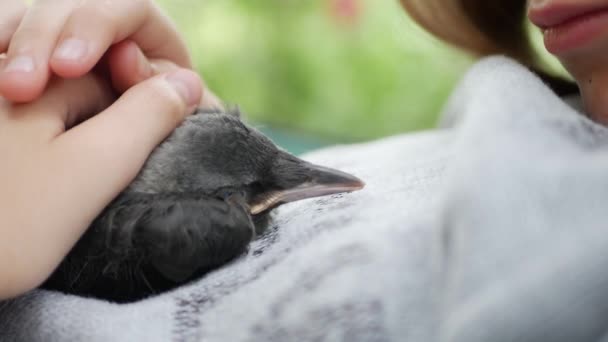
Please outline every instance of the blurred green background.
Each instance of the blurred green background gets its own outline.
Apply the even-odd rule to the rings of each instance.
[[[470,64],[470,59],[438,42],[418,28],[406,15],[396,0],[158,0],[184,34],[192,52],[196,67],[211,88],[228,103],[238,104],[250,121],[270,135],[280,144],[293,152],[297,153],[328,144],[369,140],[380,137],[432,127],[443,104],[455,83]]]

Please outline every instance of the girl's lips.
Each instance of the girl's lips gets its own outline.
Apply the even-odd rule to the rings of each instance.
[[[567,3],[561,3],[558,1],[552,1],[554,2],[547,5],[535,6],[529,9],[528,16],[532,23],[541,28],[546,28],[560,25],[584,15],[601,10],[603,6],[579,4],[581,5],[575,5]]]
[[[556,3],[541,7],[531,8],[528,15],[532,22],[543,30],[545,45],[548,51],[554,54],[562,54],[583,47],[595,39],[608,30],[608,8],[604,7],[564,4]]]

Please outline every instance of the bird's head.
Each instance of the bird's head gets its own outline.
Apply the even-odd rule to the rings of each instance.
[[[190,117],[162,144],[152,154],[143,170],[131,186],[131,191],[161,193],[199,192],[225,198],[237,195],[252,215],[260,214],[281,204],[308,198],[361,189],[365,185],[361,180],[347,173],[310,163],[296,157],[275,146],[270,140],[257,130],[248,126],[241,121],[238,115],[215,111],[198,113]]]

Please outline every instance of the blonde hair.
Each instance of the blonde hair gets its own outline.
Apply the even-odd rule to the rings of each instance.
[[[401,4],[415,21],[432,34],[449,43],[465,50],[479,57],[495,54],[502,54],[512,57],[533,70],[550,86],[560,95],[572,94],[578,92],[576,84],[557,76],[547,73],[531,44],[529,33],[527,29],[526,6],[526,0],[401,0]]]

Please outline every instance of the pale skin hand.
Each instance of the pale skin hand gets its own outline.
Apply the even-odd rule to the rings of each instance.
[[[181,68],[192,68],[189,52],[182,38],[173,24],[152,0],[36,0],[28,9],[22,0],[2,0],[0,7],[0,53],[6,52],[7,58],[0,62],[0,95],[13,102],[28,102],[41,95],[52,73],[68,79],[83,76],[102,61],[117,91],[121,93],[133,85],[157,74]],[[200,106],[221,107],[221,103],[213,93],[206,89]]]
[[[69,0],[37,1],[29,10],[16,0],[2,0],[0,7],[0,52],[8,50],[6,59],[0,60],[0,194],[0,299],[15,296],[41,284],[61,261],[99,212],[135,177],[151,151],[202,101],[202,84],[200,78],[190,70],[187,51],[170,23],[150,1],[95,1]],[[77,59],[52,58],[57,46],[65,39],[76,37],[88,42],[86,57]],[[5,69],[19,56],[32,56],[35,66],[23,69]],[[99,64],[100,59],[108,47],[107,62]],[[97,3],[112,7],[99,10],[95,8]],[[114,90],[105,79],[110,77]],[[97,64],[97,72],[89,72]],[[117,101],[116,92],[123,93]],[[125,38],[130,39],[110,47]],[[67,80],[51,74],[74,79]],[[111,13],[121,14],[114,18]]]
[[[183,119],[198,103],[202,94],[200,80],[192,71],[182,69],[167,75],[159,75],[130,88],[123,96],[103,111],[98,112],[113,102],[112,93],[106,83],[92,74],[73,80],[53,80],[43,95],[36,101],[19,105],[0,100],[0,202],[0,299],[17,295],[41,284],[60,262],[94,218],[136,175],[150,153]],[[84,122],[72,128],[73,123]]]

